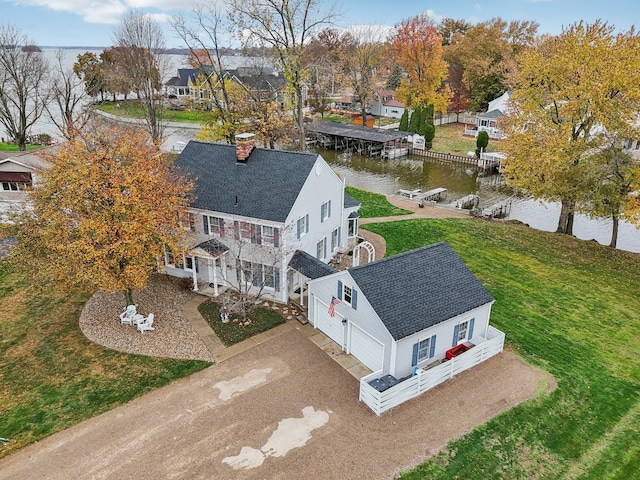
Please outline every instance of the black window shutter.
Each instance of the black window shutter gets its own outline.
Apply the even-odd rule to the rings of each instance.
[[[279,229],[274,227],[273,230],[273,243],[274,247],[279,247]]]
[[[342,281],[339,280],[338,283],[337,299],[342,300],[342,296],[343,286]]]
[[[208,217],[205,215],[203,215],[203,225],[204,233],[208,235],[209,233],[209,226]]]
[[[357,309],[357,291],[354,289],[352,289],[352,307],[354,310]]]

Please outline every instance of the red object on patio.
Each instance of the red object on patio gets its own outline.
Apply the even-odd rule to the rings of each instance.
[[[470,346],[463,344],[459,344],[447,350],[445,354],[447,359],[451,359],[465,352],[471,348]]]

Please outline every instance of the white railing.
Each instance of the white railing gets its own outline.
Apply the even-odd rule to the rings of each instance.
[[[465,125],[464,131],[464,135],[469,136],[477,137],[479,131],[486,131],[488,134],[490,139],[494,139],[501,140],[507,137],[502,131],[493,128],[489,129],[485,127],[475,128],[467,128]]]
[[[487,340],[472,339],[472,343],[476,343],[473,348],[439,365],[426,370],[418,369],[415,375],[382,392],[369,385],[369,381],[382,376],[382,370],[361,378],[359,399],[362,401],[378,415],[406,401],[416,397],[428,390],[450,379],[456,375],[479,364],[491,357],[502,352],[504,344],[505,334],[489,325]]]

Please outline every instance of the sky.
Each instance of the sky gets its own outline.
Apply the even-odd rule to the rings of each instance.
[[[414,0],[339,0],[337,11],[341,14],[337,26],[360,25],[381,25],[392,26],[403,20],[421,13],[427,13],[437,21],[445,17],[464,20],[475,24],[498,16],[507,21],[516,20],[532,20],[540,24],[538,33],[559,34],[563,28],[581,20],[591,23],[598,19],[605,21],[620,31],[628,31],[633,25],[640,24],[640,2],[633,0],[456,0],[433,2]],[[39,46],[50,46],[107,47],[113,45],[113,30],[123,14],[132,9],[141,9],[166,25],[166,38],[168,47],[184,47],[171,29],[168,22],[171,17],[182,15],[189,19],[192,8],[203,0],[0,0],[0,25],[10,24],[16,26]],[[224,0],[208,0],[224,6]],[[321,0],[327,6],[333,0]]]

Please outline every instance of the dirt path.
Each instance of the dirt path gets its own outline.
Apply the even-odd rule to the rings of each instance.
[[[461,211],[448,208],[426,205],[421,208],[417,202],[391,195],[386,198],[391,204],[397,207],[409,210],[414,213],[405,215],[382,217],[362,218],[358,221],[362,225],[393,221],[400,221],[409,219],[432,218],[469,218],[469,215]],[[362,229],[358,232],[363,238],[374,246],[376,254],[375,258],[379,259],[383,258],[386,252],[386,243],[383,237],[367,230]]]
[[[358,399],[358,381],[306,337],[301,327],[214,366],[173,383],[27,447],[0,461],[0,479],[96,480],[101,479],[289,479],[294,478],[335,479],[388,479],[420,463],[443,448],[449,441],[466,433],[500,413],[553,386],[551,375],[525,364],[516,354],[508,350],[422,395],[378,417]]]

